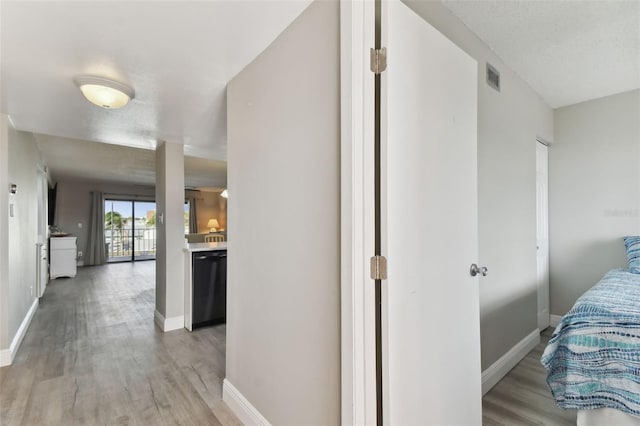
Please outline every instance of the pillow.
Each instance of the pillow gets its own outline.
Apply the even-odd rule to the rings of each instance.
[[[629,270],[633,273],[640,274],[640,236],[628,236],[624,238],[624,242],[626,250],[628,261]]]

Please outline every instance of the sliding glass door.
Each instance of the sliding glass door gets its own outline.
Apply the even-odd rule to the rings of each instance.
[[[156,206],[155,202],[141,202],[135,201],[133,209],[136,217],[134,225],[133,260],[142,260],[155,259],[156,249],[156,231],[155,216]]]
[[[116,200],[106,199],[105,204],[105,247],[109,262],[116,262],[155,259],[156,247],[155,202],[146,202],[130,200]]]

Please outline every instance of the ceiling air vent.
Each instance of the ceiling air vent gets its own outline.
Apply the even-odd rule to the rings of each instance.
[[[487,84],[499,92],[500,90],[500,74],[498,70],[488,63],[487,62],[486,67]]]

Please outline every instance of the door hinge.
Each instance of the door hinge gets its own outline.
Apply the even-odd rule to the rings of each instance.
[[[386,70],[387,64],[387,55],[386,48],[376,49],[370,48],[370,65],[371,71],[375,74],[380,74]]]
[[[371,257],[371,263],[370,261],[371,269],[371,279],[376,280],[387,280],[387,259],[383,256],[378,255]]]

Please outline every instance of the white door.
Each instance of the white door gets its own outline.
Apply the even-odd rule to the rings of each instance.
[[[388,65],[382,76],[382,221],[383,253],[388,259],[388,279],[383,282],[383,372],[382,379],[384,424],[393,425],[480,425],[482,420],[479,308],[479,278],[470,276],[470,264],[478,262],[477,185],[477,62],[399,1],[383,2],[382,46],[387,48]]]
[[[537,208],[537,271],[538,293],[538,329],[543,330],[550,325],[549,288],[549,249],[548,226],[548,150],[547,146],[537,141],[536,146],[536,186]]]

